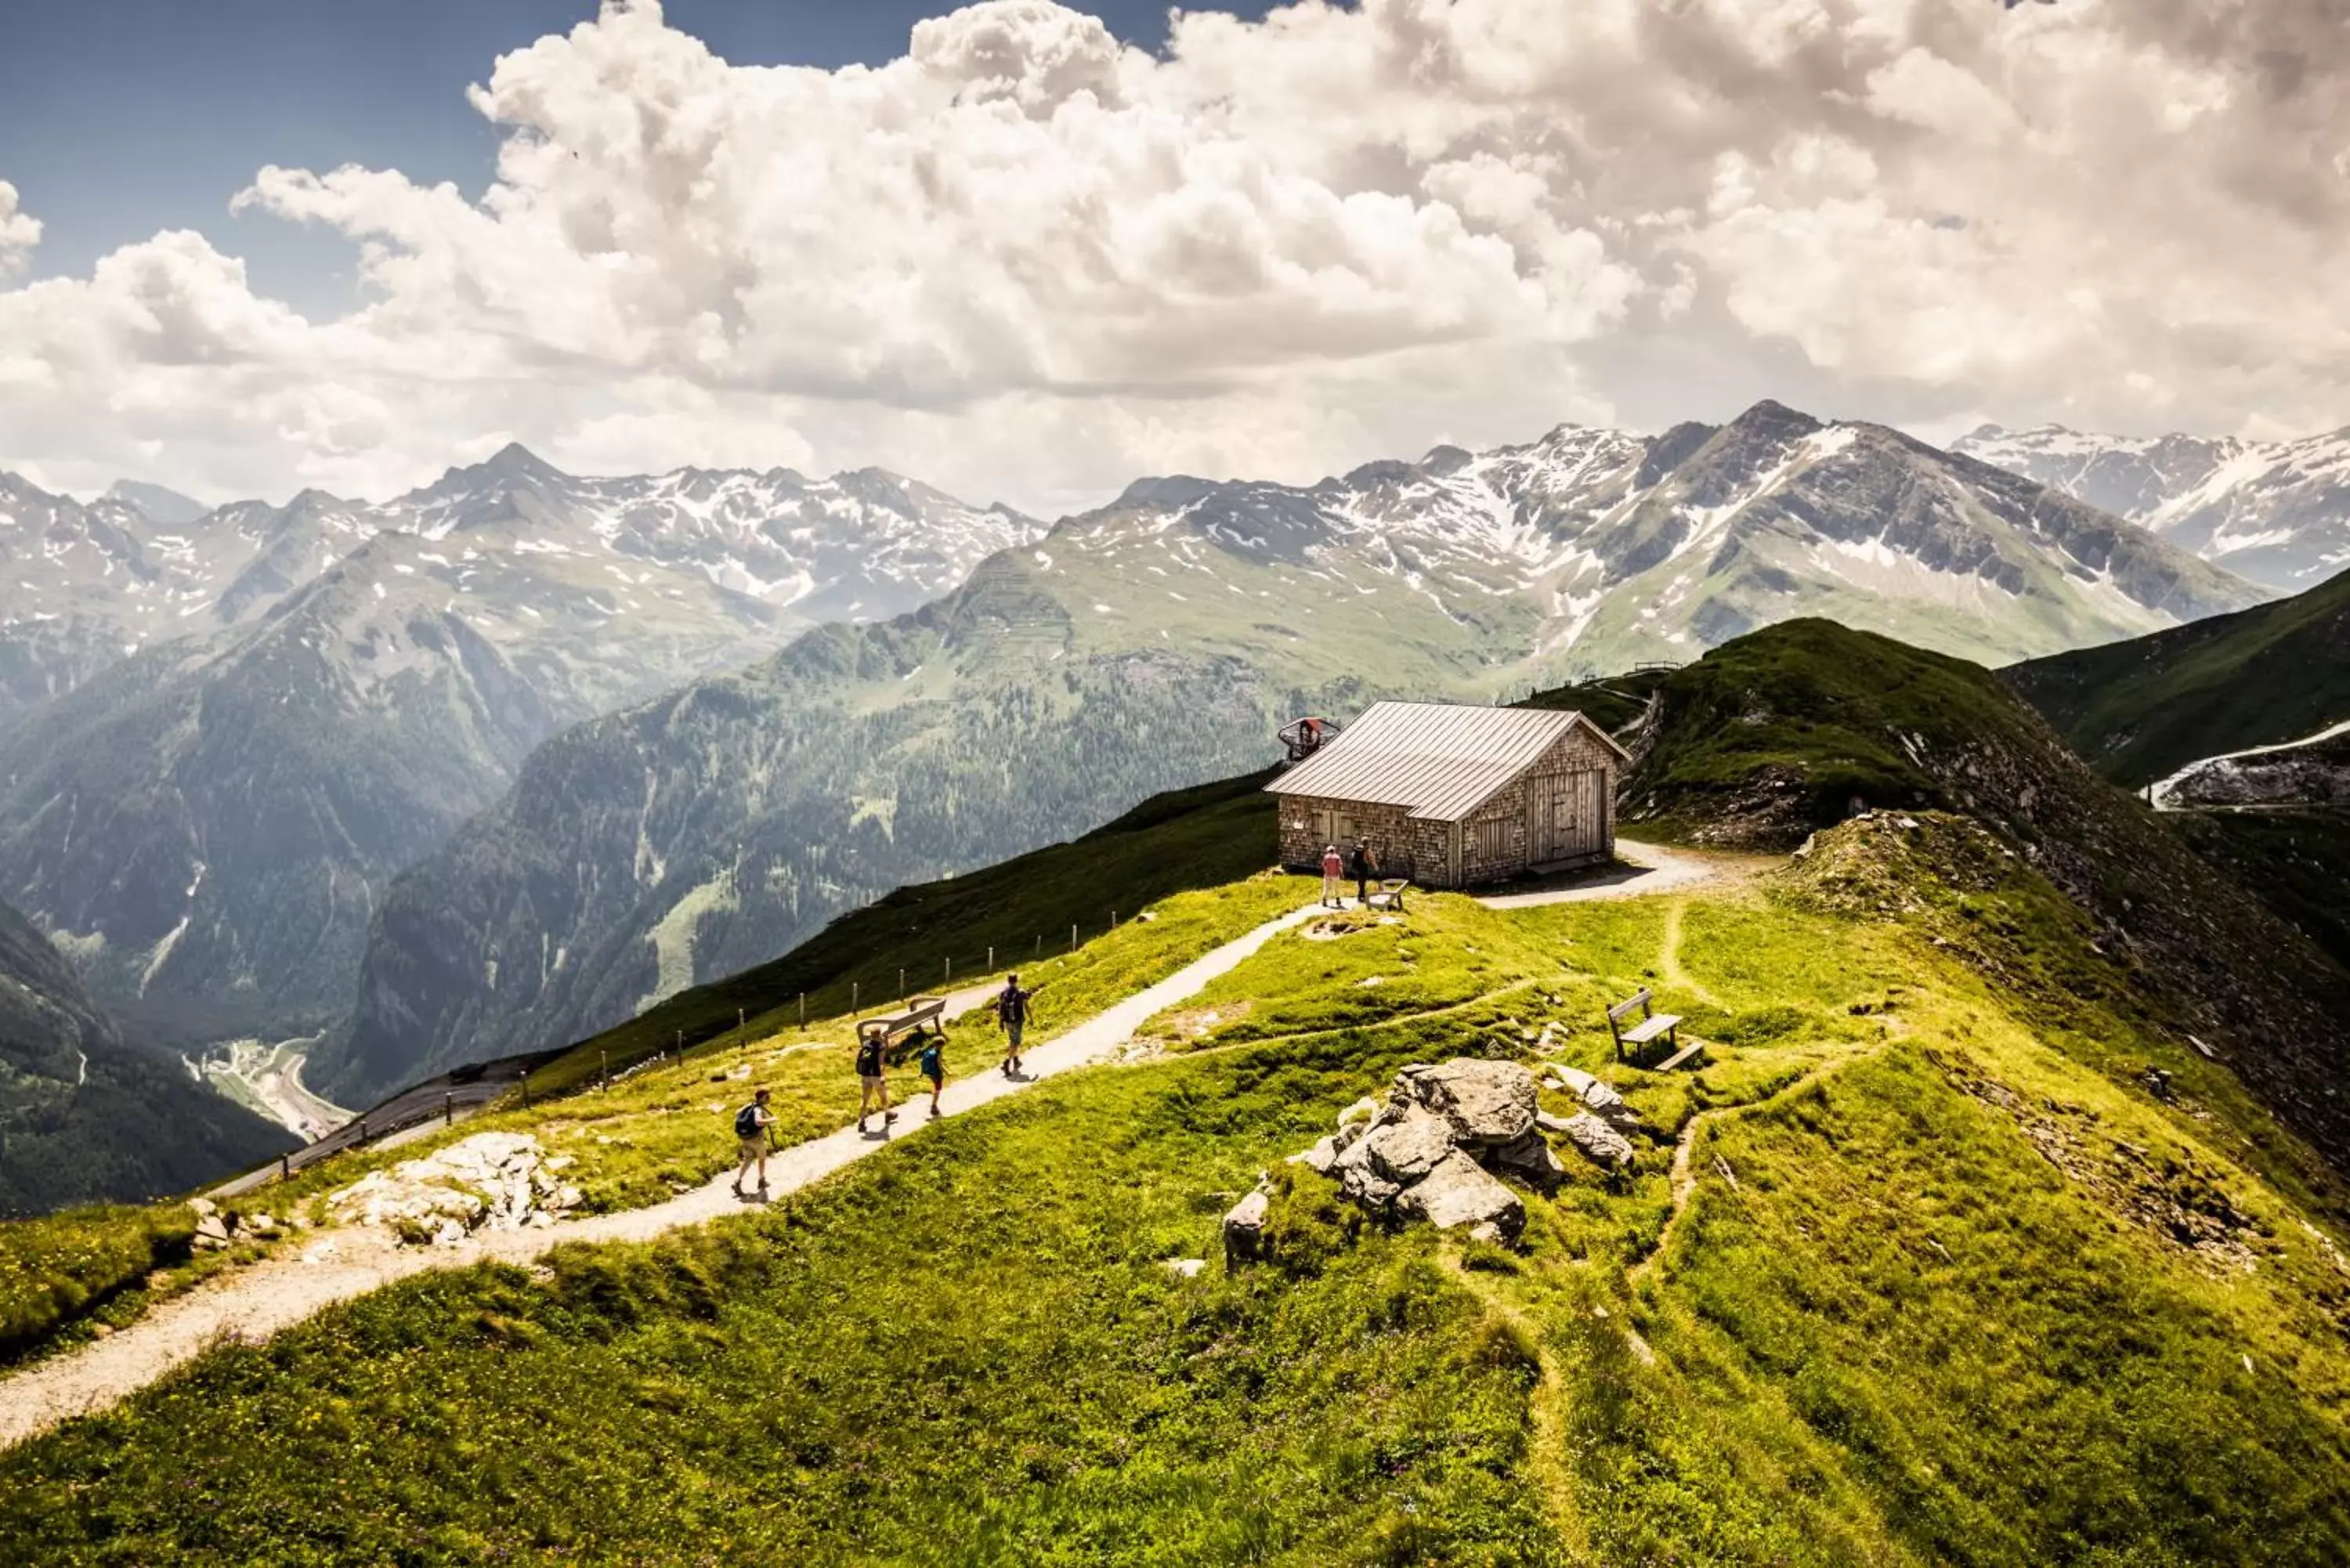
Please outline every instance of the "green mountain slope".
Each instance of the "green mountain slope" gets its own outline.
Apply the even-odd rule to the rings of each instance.
[[[1432,895],[1403,924],[1283,936],[1148,1034],[1166,1055],[1076,1073],[900,1140],[786,1207],[642,1245],[557,1250],[540,1272],[482,1266],[381,1290],[259,1347],[225,1346],[120,1409],[0,1455],[0,1543],[125,1561],[555,1560],[1120,1563],[2337,1562],[2350,1547],[2350,1383],[2342,1187],[2217,1065],[2177,1043],[2172,1019],[2051,881],[1965,818],[1881,815],[1822,832],[1802,861],[1755,886],[1509,912]],[[1357,1221],[1323,1180],[1280,1163],[1409,1061],[1542,1054],[1617,1083],[1644,1125],[1635,1172],[1613,1179],[1574,1155],[1555,1193],[1523,1189],[1528,1228],[1516,1251]],[[1600,1010],[1642,982],[1716,1046],[1701,1074],[1659,1076],[1614,1064]],[[698,1082],[738,1061],[764,1082],[806,1071],[788,1033],[613,1092],[669,1097],[723,1167],[728,1138]],[[1277,1170],[1271,1262],[1228,1271],[1218,1260],[1218,1216],[1267,1168]],[[599,1096],[540,1107],[546,1133],[593,1159]],[[1087,949],[1159,942],[1191,893]],[[2136,1081],[2148,1061],[2176,1075],[2168,1102]]]
[[[2122,642],[2034,659],[2011,667],[2003,676],[2100,770],[2128,785],[2150,784],[2205,756],[2303,738],[2350,718],[2350,572],[2293,597]]]
[[[0,1215],[19,1216],[99,1199],[141,1201],[182,1190],[273,1157],[295,1142],[284,1130],[197,1084],[177,1063],[132,1048],[85,994],[71,967],[40,932],[14,910],[0,905]]]
[[[2350,1156],[2350,1110],[2329,1089],[2350,1063],[2350,978],[2311,941],[2196,853],[2168,823],[2089,769],[1998,677],[1978,666],[1817,620],[1776,627],[1724,647],[1664,681],[1657,718],[1627,787],[1627,832],[1644,819],[1709,842],[1789,846],[1862,806],[1956,811],[1986,824],[2095,923],[2098,943],[2128,967],[2147,992],[2165,995],[2183,1027],[2232,1039],[2231,1061],[2278,1115],[2334,1153]]]

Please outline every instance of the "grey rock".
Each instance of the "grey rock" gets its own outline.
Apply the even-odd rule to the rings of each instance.
[[[1503,1237],[1513,1237],[1523,1228],[1523,1206],[1517,1195],[1478,1165],[1465,1151],[1455,1150],[1397,1199],[1399,1209],[1426,1219],[1441,1230],[1492,1224]]]
[[[1305,1151],[1287,1157],[1289,1163],[1304,1164],[1318,1174],[1328,1175],[1336,1160],[1339,1151],[1333,1137],[1325,1137]]]
[[[1269,1214],[1270,1197],[1261,1189],[1245,1195],[1226,1215],[1222,1222],[1222,1236],[1228,1263],[1253,1259],[1260,1255],[1263,1231]]]
[[[1584,1113],[1568,1119],[1560,1130],[1587,1157],[1596,1163],[1615,1169],[1628,1168],[1636,1158],[1634,1147],[1624,1135],[1596,1115]]]
[[[1187,1279],[1194,1278],[1205,1269],[1205,1260],[1193,1258],[1188,1259],[1170,1258],[1159,1261],[1159,1267],[1176,1276]]]
[[[1423,1178],[1454,1150],[1453,1128],[1445,1118],[1416,1107],[1401,1120],[1376,1127],[1360,1141],[1371,1168],[1387,1179],[1405,1188]]]
[[[1534,1127],[1538,1106],[1535,1080],[1531,1071],[1518,1063],[1460,1057],[1440,1065],[1407,1067],[1398,1077],[1397,1091],[1445,1118],[1460,1144],[1473,1149],[1496,1147],[1514,1142]]]
[[[1489,1152],[1486,1161],[1496,1169],[1525,1179],[1548,1190],[1564,1179],[1565,1170],[1539,1130],[1531,1130],[1519,1139]]]
[[[1507,1240],[1498,1225],[1489,1220],[1478,1224],[1470,1231],[1470,1239],[1491,1245],[1501,1245]]]
[[[1381,1175],[1372,1163],[1367,1138],[1357,1140],[1340,1152],[1332,1170],[1348,1197],[1373,1212],[1383,1212],[1401,1189],[1400,1185]]]

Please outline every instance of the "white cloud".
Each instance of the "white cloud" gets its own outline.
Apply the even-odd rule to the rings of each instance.
[[[387,490],[415,482],[496,431],[588,470],[722,462],[891,465],[968,494],[1046,508],[1092,498],[1145,469],[1309,476],[1431,443],[1523,438],[1563,418],[1659,424],[1764,396],[1931,426],[1964,410],[2097,424],[2303,428],[2345,422],[2345,325],[2332,272],[2350,228],[2350,106],[2325,87],[2349,60],[2321,0],[2277,0],[2215,30],[2188,0],[1947,8],[1901,0],[1303,0],[1255,23],[1212,12],[1180,16],[1163,58],[1120,47],[1095,20],[1043,0],[997,0],[918,25],[900,59],[838,71],[732,67],[643,4],[609,3],[599,20],[501,58],[473,102],[505,133],[496,181],[481,202],[383,170],[260,170],[239,205],[338,231],[358,247],[369,304],[322,322],[254,296],[240,265],[193,234],[167,234],[105,258],[89,276],[0,287],[0,459],[95,485],[127,466],[216,491]],[[0,275],[21,265],[39,232],[0,184]]]
[[[0,280],[23,268],[42,234],[42,225],[38,221],[19,211],[19,193],[11,183],[0,180]]]

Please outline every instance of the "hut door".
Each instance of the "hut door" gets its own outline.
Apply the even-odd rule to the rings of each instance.
[[[1577,846],[1579,832],[1579,774],[1565,774],[1538,776],[1529,782],[1529,845],[1531,864],[1541,865],[1570,857],[1581,852]]]
[[[1599,770],[1584,770],[1564,775],[1557,858],[1576,857],[1596,854],[1602,846],[1605,774]]]

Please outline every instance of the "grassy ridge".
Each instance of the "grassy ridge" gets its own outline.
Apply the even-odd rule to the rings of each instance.
[[[2294,597],[2122,642],[2020,663],[2002,672],[2006,680],[2053,722],[2074,746],[2107,775],[2134,787],[2159,779],[2200,758],[2248,747],[2298,739],[2350,717],[2350,572]]]
[[[777,1211],[644,1247],[565,1250],[546,1278],[488,1268],[390,1289],[0,1459],[0,1542],[47,1542],[57,1561],[707,1560],[747,1553],[819,1563],[2337,1562],[2350,1547],[2350,1285],[2281,1136],[2223,1069],[2181,1049],[2055,888],[1969,824],[1873,820],[1834,830],[1776,888],[1504,912],[1436,896],[1401,925],[1283,935],[1157,1031],[1185,1048],[1154,1064],[1077,1073],[905,1141]],[[1532,1194],[1522,1252],[1357,1226],[1285,1169],[1275,1265],[1228,1275],[1215,1261],[1217,1216],[1254,1177],[1410,1059],[1523,1054],[1546,1027],[1554,1052],[1615,1078],[1653,1130],[1628,1180],[1575,1161],[1555,1196]],[[1721,1044],[1701,1073],[1663,1078],[1616,1067],[1599,1007],[1643,981]],[[1693,1137],[1693,1193],[1677,1219],[1667,1145]],[[2171,1104],[2136,1082],[2149,1060],[2177,1074]],[[1211,1260],[1188,1282],[1158,1266],[1176,1256]]]

